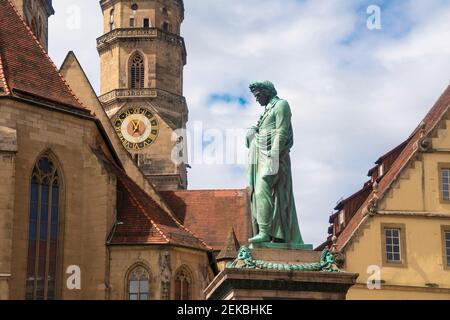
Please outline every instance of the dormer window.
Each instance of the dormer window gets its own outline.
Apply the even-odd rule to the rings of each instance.
[[[384,171],[384,164],[381,164],[378,168],[378,177],[382,177],[383,176],[385,172]]]
[[[344,228],[345,226],[345,210],[341,210],[339,213],[338,220],[339,226],[342,231],[343,226]]]

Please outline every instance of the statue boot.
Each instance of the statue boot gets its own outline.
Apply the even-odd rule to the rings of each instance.
[[[267,233],[261,232],[259,234],[252,238],[248,240],[250,244],[251,243],[254,244],[259,243],[263,243],[270,242],[271,238]]]

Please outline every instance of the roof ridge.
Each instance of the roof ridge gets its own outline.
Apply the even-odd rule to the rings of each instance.
[[[417,146],[417,143],[431,135],[450,108],[450,84],[427,113],[423,119],[406,141],[407,141],[406,145],[404,148],[396,158],[389,170],[381,181],[377,190],[369,195],[350,221],[349,224],[352,223],[353,219],[359,218],[361,219],[352,230],[348,230],[348,234],[343,239],[341,234],[338,238],[338,243],[339,251],[343,249],[351,242],[362,223],[366,220],[367,216],[363,212],[367,206],[373,200],[378,201],[382,200],[390,190],[392,186],[407,166],[409,162],[420,150]],[[347,231],[346,227],[343,232]],[[340,239],[344,240],[340,243]]]
[[[40,42],[26,22],[19,12],[15,6],[11,1],[12,0],[6,0],[12,8],[20,20],[26,28],[27,32],[31,35],[40,49],[41,51],[53,67],[57,74],[69,91],[75,100],[79,103],[82,108],[86,109],[86,108],[76,95],[74,93],[64,78],[60,73],[58,69]]]
[[[406,145],[402,151],[398,156],[394,162],[391,168],[391,170],[395,162],[400,161],[397,159],[401,159],[402,154],[409,151],[407,147],[413,144],[412,152],[409,155],[404,161],[403,165],[399,168],[397,172],[391,180],[383,189],[379,195],[380,200],[389,190],[392,185],[404,169],[411,158],[413,158],[418,151],[418,148],[414,148],[414,144],[418,141],[423,138],[428,138],[448,111],[450,107],[450,103],[444,106],[438,117],[435,119],[431,118],[433,112],[443,103],[445,102],[444,98],[448,95],[450,95],[450,84],[442,95],[438,99],[433,106],[425,116],[418,126],[411,135],[408,139]],[[423,137],[421,137],[421,132],[420,128],[424,125],[426,131]],[[430,128],[426,128],[427,124],[430,124]]]
[[[4,87],[3,87],[6,94],[7,95],[11,94],[10,93],[10,90],[5,76],[3,68],[2,55],[1,50],[0,52],[0,84],[3,83]],[[1,91],[0,93],[1,95]]]

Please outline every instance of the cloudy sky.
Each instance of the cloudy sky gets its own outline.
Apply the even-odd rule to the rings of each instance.
[[[274,82],[279,92],[279,96],[288,100],[292,108],[295,144],[291,154],[295,193],[301,229],[305,241],[317,245],[326,240],[329,215],[338,200],[357,191],[367,179],[366,174],[378,157],[402,142],[413,130],[449,84],[450,76],[450,0],[398,0],[394,1],[338,0],[185,0],[186,13],[182,31],[188,49],[188,63],[185,69],[184,88],[190,111],[189,130],[202,127],[205,134],[202,146],[206,149],[220,140],[219,133],[238,132],[256,123],[261,109],[252,99],[247,88],[250,81],[267,79]],[[99,86],[99,60],[95,46],[95,39],[102,34],[100,6],[96,0],[54,0],[56,15],[50,19],[49,51],[56,64],[60,65],[69,49],[75,52],[97,91]],[[245,165],[208,163],[194,157],[189,175],[190,189],[241,188],[246,186]],[[367,25],[367,7],[377,5],[381,10],[381,29],[368,30]],[[232,139],[226,135],[224,144],[243,143],[240,135]]]

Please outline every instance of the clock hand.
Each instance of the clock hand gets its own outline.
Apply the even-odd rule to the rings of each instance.
[[[139,130],[140,121],[138,120],[134,120],[136,121],[132,121],[133,127],[133,133],[137,133]]]
[[[138,120],[136,124],[136,131],[139,132],[140,130],[140,128],[141,120]]]

